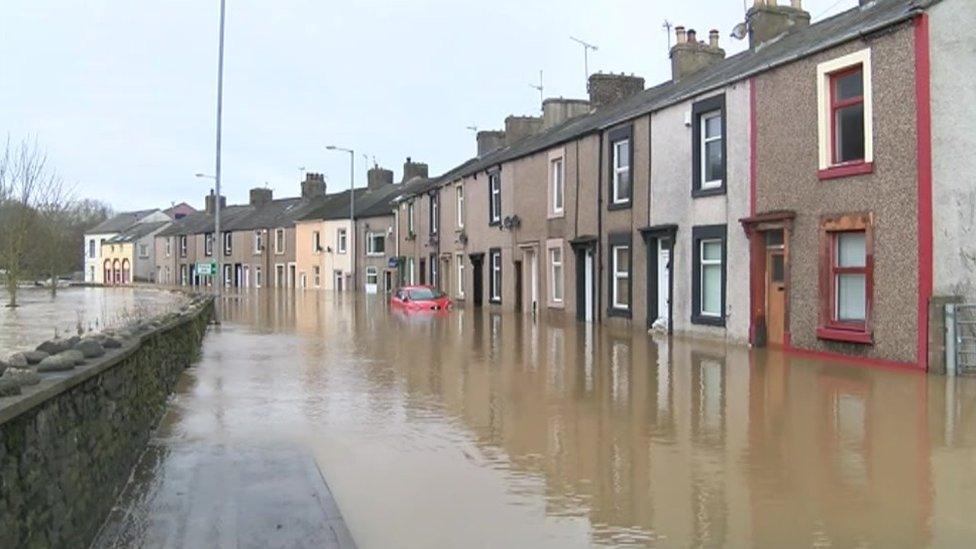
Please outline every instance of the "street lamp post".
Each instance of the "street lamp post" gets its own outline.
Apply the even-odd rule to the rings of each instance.
[[[220,5],[219,32],[218,61],[216,131],[215,171],[214,175],[215,187],[214,234],[216,239],[219,239],[220,245],[216,254],[216,265],[218,281],[216,285],[216,291],[218,299],[221,297],[224,280],[221,257],[223,252],[224,243],[221,231],[221,148],[222,114],[223,67],[224,51],[225,1],[221,0]]]
[[[325,148],[328,150],[344,152],[350,154],[350,205],[349,218],[350,222],[349,249],[352,259],[352,285],[354,292],[357,287],[358,283],[356,264],[357,260],[355,236],[356,232],[354,216],[355,206],[354,183],[354,176],[355,154],[354,150],[330,145]]]

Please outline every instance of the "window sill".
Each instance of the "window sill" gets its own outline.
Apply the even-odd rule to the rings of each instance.
[[[630,209],[632,206],[632,202],[629,200],[624,202],[612,202],[608,204],[607,209],[611,211],[616,210]]]
[[[555,212],[549,212],[547,216],[547,219],[561,219],[565,217],[564,209],[563,211]]]
[[[692,315],[691,322],[698,325],[706,325],[711,326],[724,327],[726,324],[725,317],[720,316]]]
[[[496,227],[501,225],[501,220],[499,219],[500,220],[491,221],[487,224],[491,227]]]
[[[501,305],[501,303],[502,303],[500,299],[489,299],[488,302],[493,305]]]
[[[693,198],[697,198],[715,196],[722,195],[726,194],[726,187],[723,182],[722,186],[711,188],[693,188],[691,194]]]
[[[873,173],[873,162],[856,162],[858,163],[843,164],[829,167],[818,171],[818,176],[820,180],[827,180],[866,174]]]
[[[873,344],[873,340],[872,336],[869,332],[843,329],[822,326],[817,328],[817,339],[854,343],[867,344]]]
[[[555,302],[557,301],[551,301],[547,303],[547,307],[553,309],[559,309],[561,310],[565,308],[565,305],[563,301]]]
[[[615,307],[612,307],[607,310],[607,314],[609,317],[632,318],[632,313],[630,309],[619,308]]]

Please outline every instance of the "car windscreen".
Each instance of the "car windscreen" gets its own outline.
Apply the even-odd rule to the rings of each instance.
[[[441,291],[425,288],[419,288],[417,289],[412,289],[408,291],[411,300],[435,300],[440,298],[444,295]]]

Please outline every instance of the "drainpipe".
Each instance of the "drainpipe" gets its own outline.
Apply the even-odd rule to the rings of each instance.
[[[602,321],[602,286],[604,270],[603,265],[603,245],[602,241],[603,231],[603,211],[604,169],[603,163],[604,151],[604,134],[602,130],[599,135],[598,172],[598,194],[597,207],[598,229],[597,234],[598,238],[595,253],[597,264],[597,270],[598,274],[596,284],[596,294],[593,299],[594,303],[594,322]]]

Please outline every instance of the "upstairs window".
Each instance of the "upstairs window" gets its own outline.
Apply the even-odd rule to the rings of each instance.
[[[344,228],[338,228],[337,231],[337,249],[338,253],[347,253],[347,230]]]
[[[610,149],[609,198],[609,208],[614,209],[630,207],[632,195],[632,163],[633,149],[632,126],[627,126],[609,132]]]
[[[564,213],[564,162],[563,157],[555,158],[550,161],[550,215],[558,216]]]
[[[205,256],[213,256],[213,233],[205,233]]]
[[[279,228],[275,230],[275,253],[280,254],[284,253],[285,243],[285,232],[283,228]]]
[[[367,248],[366,253],[370,256],[382,256],[385,252],[385,234],[381,232],[372,232],[367,235]]]
[[[254,251],[255,254],[261,254],[263,249],[263,231],[259,229],[260,230],[255,230],[253,239]]]
[[[873,301],[873,234],[870,214],[854,214],[825,219],[821,226],[821,324],[817,332],[819,338],[858,343],[871,343],[871,313]]]
[[[171,256],[172,246],[172,238],[168,237],[164,239],[165,245],[165,254],[166,258]]]
[[[228,256],[232,254],[232,232],[224,232],[223,236],[224,244],[224,255],[228,255]]]
[[[430,209],[429,216],[430,214],[429,225],[431,235],[435,235],[438,233],[439,221],[439,201],[436,194],[429,195],[430,205]]]
[[[501,187],[500,172],[496,171],[489,175],[489,225],[496,225],[500,223],[502,215],[501,212]]]
[[[413,200],[407,204],[407,230],[409,235],[415,235],[414,214],[414,205]]]
[[[312,236],[312,249],[313,253],[318,253],[322,251],[321,242],[320,231],[313,231]]]
[[[181,259],[187,257],[187,235],[179,235],[179,250]]]
[[[726,185],[726,120],[725,95],[719,95],[694,103],[692,107],[692,157],[693,161],[692,172],[693,176],[692,189],[692,197],[712,196],[725,193]]]
[[[139,257],[145,259],[145,258],[149,258],[149,249],[147,244],[139,244]]]
[[[464,228],[465,213],[464,210],[464,189],[462,185],[458,184],[456,187],[456,208],[457,228]]]
[[[822,180],[873,172],[873,137],[871,71],[871,60],[870,49],[864,49],[848,55],[819,64],[817,68],[819,155],[819,175]]]
[[[91,238],[88,242],[88,254],[89,258],[94,258],[96,257],[95,252],[95,240]]]

